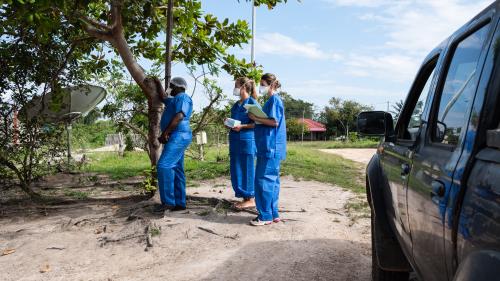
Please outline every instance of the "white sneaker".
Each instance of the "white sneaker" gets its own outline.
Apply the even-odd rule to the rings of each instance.
[[[251,221],[250,220],[250,225],[255,226],[262,226],[269,225],[273,223],[273,221],[264,221],[260,220],[258,217],[256,218]]]

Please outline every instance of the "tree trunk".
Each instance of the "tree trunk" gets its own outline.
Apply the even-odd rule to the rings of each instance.
[[[159,95],[156,95],[151,98],[148,98],[148,118],[149,124],[148,133],[149,155],[150,161],[152,166],[156,166],[160,156],[161,152],[161,145],[158,140],[160,133],[160,122],[163,109],[163,105]]]
[[[161,146],[158,140],[160,128],[160,121],[163,108],[163,104],[161,98],[163,96],[164,90],[160,80],[156,77],[147,77],[143,68],[139,65],[130,48],[126,40],[124,33],[121,12],[123,1],[119,0],[113,0],[111,3],[111,25],[102,24],[86,17],[80,19],[87,24],[83,27],[88,33],[96,38],[110,42],[121,57],[123,62],[133,79],[140,87],[148,100],[148,115],[149,127],[148,131],[149,153],[150,161],[152,166],[156,166],[160,155]]]
[[[347,122],[346,129],[346,142],[349,142],[349,125]]]
[[[29,196],[32,200],[37,201],[41,199],[41,195],[35,192],[30,186],[30,185],[22,181],[20,183],[21,188],[25,193],[29,195]]]
[[[163,110],[163,104],[161,98],[163,95],[164,90],[160,80],[156,77],[147,77],[142,69],[135,59],[122,33],[116,35],[116,36],[112,42],[115,47],[116,48],[129,72],[133,78],[140,87],[148,100],[148,116],[149,126],[148,131],[149,153],[150,162],[152,166],[156,166],[161,152],[161,146],[158,140],[160,129],[160,121]]]

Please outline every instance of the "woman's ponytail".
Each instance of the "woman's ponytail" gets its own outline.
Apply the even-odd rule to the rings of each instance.
[[[250,80],[251,88],[250,94],[252,98],[254,98],[256,100],[258,99],[258,95],[255,81],[254,80]]]
[[[281,88],[281,84],[275,75],[271,73],[266,73],[261,77],[261,81],[262,80],[266,81],[267,85],[268,85],[274,89],[275,90]]]
[[[241,77],[236,80],[240,87],[245,89],[245,90],[252,98],[256,99],[258,98],[257,93],[256,85],[255,81],[246,77]]]

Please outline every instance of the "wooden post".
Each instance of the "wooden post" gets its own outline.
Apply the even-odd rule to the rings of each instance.
[[[168,88],[171,77],[172,59],[172,44],[173,22],[173,12],[174,0],[169,0],[167,9],[166,14],[167,19],[166,44],[166,49],[165,72],[165,90]]]

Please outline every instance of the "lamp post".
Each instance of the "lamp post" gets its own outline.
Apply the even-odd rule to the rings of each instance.
[[[166,12],[167,21],[166,36],[166,47],[165,70],[165,90],[168,88],[171,77],[172,59],[172,43],[173,21],[173,14],[174,0],[169,0]]]
[[[255,65],[255,42],[256,24],[256,11],[255,0],[253,0],[252,3],[252,32],[251,51],[251,63]]]

